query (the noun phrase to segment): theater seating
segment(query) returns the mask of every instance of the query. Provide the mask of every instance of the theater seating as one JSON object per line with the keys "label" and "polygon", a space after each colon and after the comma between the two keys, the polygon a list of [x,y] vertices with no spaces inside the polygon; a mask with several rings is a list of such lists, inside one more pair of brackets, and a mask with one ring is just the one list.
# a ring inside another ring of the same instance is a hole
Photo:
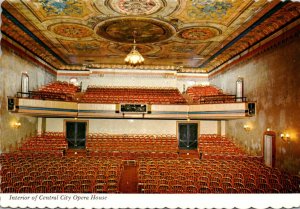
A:
{"label": "theater seating", "polygon": [[[169,135],[114,135],[94,133],[88,135],[87,146],[90,154],[86,156],[66,156],[47,150],[26,150],[0,154],[1,193],[121,193],[120,184],[124,170],[131,161],[136,169],[137,179],[132,180],[137,182],[137,193],[144,193],[263,193],[300,193],[300,177],[283,172],[276,168],[271,168],[264,165],[260,158],[247,155],[226,138],[218,135],[201,135],[199,139],[199,147],[203,152],[203,158],[183,158],[177,154],[177,142],[175,136]],[[54,139],[59,140],[64,137],[61,133],[47,132],[26,141],[25,144],[34,140],[54,143]]]}
{"label": "theater seating", "polygon": [[225,94],[219,89],[213,86],[192,86],[187,89],[186,94],[190,96],[192,99],[193,103],[203,104],[207,103],[211,104],[212,103],[229,103],[236,102],[236,97],[235,95],[231,95]]}
{"label": "theater seating", "polygon": [[178,89],[174,88],[147,88],[135,87],[137,88],[131,87],[97,87],[89,86],[81,100],[81,102],[86,103],[109,103],[113,104],[118,103],[143,104],[185,104],[186,101],[181,94]]}
{"label": "theater seating", "polygon": [[119,182],[123,167],[122,161],[119,159],[109,158],[111,159],[99,158],[74,158],[57,156],[49,154],[23,153],[13,153],[9,154],[2,154],[0,158],[2,167],[1,174],[1,191],[4,193],[12,192],[10,193],[119,193]]}
{"label": "theater seating", "polygon": [[273,168],[269,168],[256,159],[249,158],[247,159],[221,160],[208,159],[210,160],[201,160],[197,159],[189,160],[184,159],[170,160],[150,160],[150,159],[139,162],[138,173],[138,191],[141,193],[291,193],[299,191],[299,186],[300,180],[299,176],[293,176]]}
{"label": "theater seating", "polygon": [[198,143],[198,152],[201,153],[202,159],[231,159],[235,158],[239,159],[240,158],[247,157],[247,154],[240,148],[235,145],[233,141],[228,138],[224,136],[213,134],[203,134],[199,136]]}
{"label": "theater seating", "polygon": [[74,99],[75,93],[79,91],[79,87],[76,86],[72,84],[67,83],[67,82],[56,81],[46,85],[35,91],[32,91],[31,94],[31,98],[35,99],[52,100],[69,101],[73,101]]}
{"label": "theater seating", "polygon": [[63,133],[61,132],[44,132],[46,133],[39,134],[34,136],[28,137],[24,140],[19,148],[20,151],[27,152],[53,152],[57,153],[61,155],[63,154],[63,151],[67,149],[67,144],[66,139]]}
{"label": "theater seating", "polygon": [[106,155],[119,156],[124,158],[122,159],[134,159],[142,157],[150,157],[148,156],[157,157],[177,157],[178,153],[178,146],[176,136],[170,135],[126,135],[128,134],[118,135],[100,134],[94,133],[96,134],[89,134],[87,141],[86,147],[90,155],[95,156],[102,156]]}

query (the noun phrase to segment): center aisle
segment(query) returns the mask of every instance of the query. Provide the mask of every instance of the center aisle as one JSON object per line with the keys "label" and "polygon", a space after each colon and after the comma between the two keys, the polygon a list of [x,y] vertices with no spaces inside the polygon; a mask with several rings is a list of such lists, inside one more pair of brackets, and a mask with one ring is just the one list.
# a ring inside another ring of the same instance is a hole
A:
{"label": "center aisle", "polygon": [[137,175],[137,166],[135,165],[125,164],[124,167],[124,169],[121,176],[120,185],[120,189],[119,187],[120,193],[137,193],[138,176]]}

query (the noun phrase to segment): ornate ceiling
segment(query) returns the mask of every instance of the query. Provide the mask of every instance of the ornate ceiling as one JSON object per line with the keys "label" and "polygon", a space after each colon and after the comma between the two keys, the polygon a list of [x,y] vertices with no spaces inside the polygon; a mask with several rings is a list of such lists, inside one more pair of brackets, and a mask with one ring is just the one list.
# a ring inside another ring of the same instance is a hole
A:
{"label": "ornate ceiling", "polygon": [[300,2],[294,2],[274,0],[273,1],[261,0],[256,1],[252,0],[6,0],[2,5],[2,25],[1,30],[5,39],[13,40],[58,70],[75,69],[85,69],[86,66],[98,68],[107,67],[116,67],[125,68],[124,59],[131,49],[133,41],[133,31],[136,31],[137,50],[145,57],[145,65],[150,68],[158,69],[173,69],[179,68],[185,72],[210,72],[220,65],[287,25],[300,18]]}

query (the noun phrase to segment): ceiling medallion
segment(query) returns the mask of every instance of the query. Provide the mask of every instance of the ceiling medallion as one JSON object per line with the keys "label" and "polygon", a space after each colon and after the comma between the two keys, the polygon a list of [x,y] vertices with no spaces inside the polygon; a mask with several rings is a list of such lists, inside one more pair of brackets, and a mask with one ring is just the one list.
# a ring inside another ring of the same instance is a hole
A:
{"label": "ceiling medallion", "polygon": [[180,37],[184,39],[193,40],[206,40],[214,37],[220,34],[221,33],[220,30],[217,29],[212,27],[196,27],[198,28],[193,28],[183,29],[179,34]]}
{"label": "ceiling medallion", "polygon": [[149,15],[154,13],[158,11],[164,6],[162,1],[160,0],[110,0],[109,3],[110,7],[115,11],[121,14],[132,15]]}
{"label": "ceiling medallion", "polygon": [[95,30],[96,34],[97,34],[103,38],[116,42],[123,43],[133,43],[133,39],[132,32],[135,31],[141,35],[136,36],[136,42],[140,44],[160,42],[168,39],[173,36],[176,32],[175,28],[171,25],[166,22],[159,20],[149,18],[131,17],[127,17],[125,18],[115,18],[105,21],[101,22],[96,26]]}
{"label": "ceiling medallion", "polygon": [[[132,47],[132,44],[125,44],[113,43],[109,45],[108,48],[111,52],[120,54],[127,54],[131,51]],[[137,45],[136,48],[140,53],[145,54],[149,54],[155,52],[155,47],[148,45],[142,44],[144,45]]]}
{"label": "ceiling medallion", "polygon": [[51,31],[52,31],[56,34],[60,35],[61,36],[72,38],[82,38],[90,36],[93,34],[93,31],[89,28],[83,25],[68,23],[69,24],[62,23],[64,24],[57,24],[53,26],[50,27]]}

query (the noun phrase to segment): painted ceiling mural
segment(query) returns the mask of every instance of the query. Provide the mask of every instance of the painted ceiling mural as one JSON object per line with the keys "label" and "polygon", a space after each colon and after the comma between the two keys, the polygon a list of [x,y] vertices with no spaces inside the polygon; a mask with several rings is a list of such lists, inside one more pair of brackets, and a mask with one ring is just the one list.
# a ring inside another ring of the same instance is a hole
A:
{"label": "painted ceiling mural", "polygon": [[257,1],[251,0],[96,0],[7,0],[2,3],[2,24],[1,29],[4,40],[16,42],[37,57],[58,70],[78,70],[83,69],[87,66],[96,68],[113,66],[122,68],[126,68],[124,61],[126,54],[131,50],[134,38],[136,42],[138,51],[145,57],[145,66],[155,69],[173,69],[179,68],[184,72],[211,72],[227,61],[268,37],[289,24],[299,21],[300,13],[300,2],[272,0],[274,1],[262,0]]}

